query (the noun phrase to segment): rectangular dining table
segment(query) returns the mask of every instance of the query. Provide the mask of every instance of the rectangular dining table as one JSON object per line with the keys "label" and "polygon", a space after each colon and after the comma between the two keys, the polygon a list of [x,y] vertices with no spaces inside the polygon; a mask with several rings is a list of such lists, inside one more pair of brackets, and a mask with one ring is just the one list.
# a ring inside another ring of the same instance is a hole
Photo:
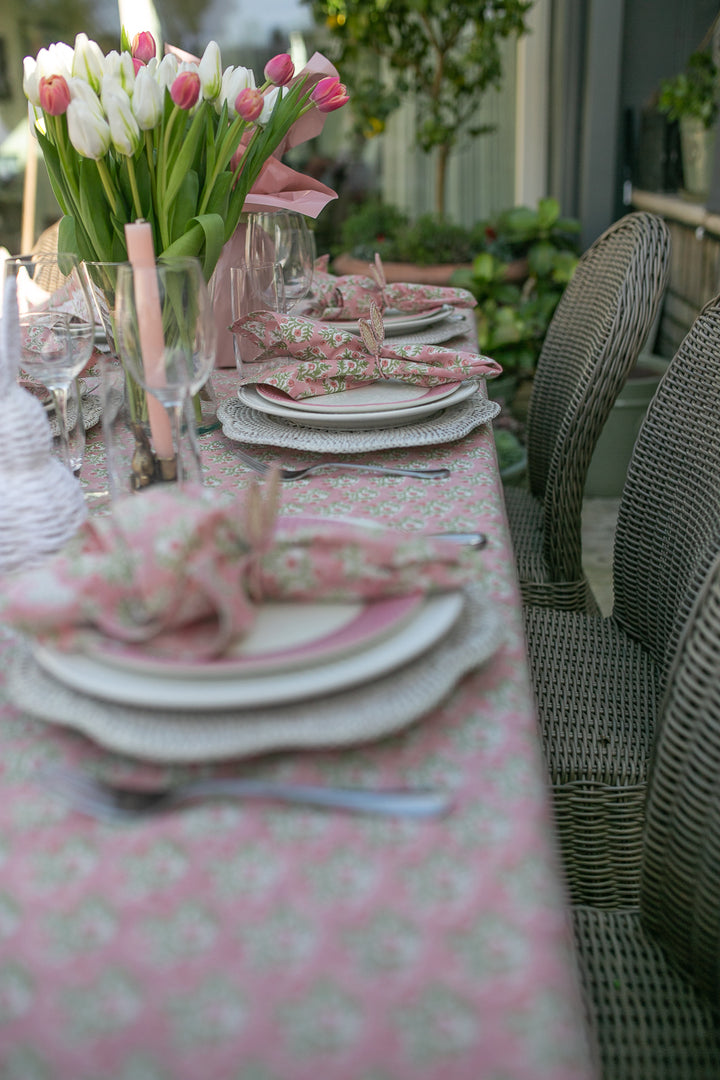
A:
{"label": "rectangular dining table", "polygon": [[[323,784],[437,787],[453,793],[454,809],[440,820],[411,821],[246,801],[207,802],[131,825],[109,825],[83,817],[42,785],[39,769],[56,762],[121,773],[176,775],[178,770],[116,754],[69,726],[23,713],[0,690],[0,1074],[4,1080],[523,1080],[589,1080],[595,1073],[586,1031],[523,640],[520,603],[491,428],[485,423],[457,442],[374,453],[377,463],[449,466],[450,478],[430,480],[327,473],[282,486],[282,514],[359,518],[406,530],[482,530],[490,540],[478,557],[478,582],[499,629],[493,654],[458,683],[440,705],[390,736],[343,746],[255,755],[227,764],[230,772]],[[242,489],[252,475],[235,454],[233,441],[217,430],[200,438],[206,485],[228,492]],[[99,428],[89,432],[83,483],[102,473],[103,447]],[[297,451],[251,447],[258,456],[291,465],[321,458]],[[235,372],[218,371],[213,378],[219,398],[235,394]],[[15,644],[8,630],[0,631],[3,679]]]}

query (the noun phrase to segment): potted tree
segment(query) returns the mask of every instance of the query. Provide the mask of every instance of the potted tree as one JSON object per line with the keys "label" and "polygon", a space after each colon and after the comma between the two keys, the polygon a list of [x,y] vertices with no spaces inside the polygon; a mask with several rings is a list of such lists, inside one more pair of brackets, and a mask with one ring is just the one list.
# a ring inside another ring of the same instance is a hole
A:
{"label": "potted tree", "polygon": [[[433,0],[309,0],[315,19],[324,24],[338,44],[337,62],[341,64],[361,133],[381,132],[387,115],[401,103],[403,95],[413,92],[417,108],[416,140],[424,152],[436,151],[436,211],[440,216],[445,210],[445,183],[449,155],[462,136],[482,134],[491,128],[477,124],[478,107],[487,89],[500,87],[502,77],[501,41],[526,32],[525,18],[533,0],[454,0],[445,3]],[[378,56],[386,61],[392,84],[385,92],[375,70]]]}
{"label": "potted tree", "polygon": [[710,184],[716,121],[718,113],[718,70],[709,52],[699,51],[691,55],[685,71],[672,78],[662,81],[658,105],[660,111],[679,123],[684,189],[690,195],[702,198],[707,196]]}

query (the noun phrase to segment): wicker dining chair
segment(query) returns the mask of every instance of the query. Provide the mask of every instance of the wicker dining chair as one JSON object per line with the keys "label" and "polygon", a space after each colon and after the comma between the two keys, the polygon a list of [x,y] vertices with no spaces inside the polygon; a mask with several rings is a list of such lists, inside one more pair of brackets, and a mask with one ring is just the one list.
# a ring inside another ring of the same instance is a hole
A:
{"label": "wicker dining chair", "polygon": [[575,908],[573,914],[579,962],[591,1029],[598,1047],[604,1080],[716,1080],[720,1075],[720,557],[713,564],[686,627],[668,677],[668,688],[658,723],[658,736],[651,764],[648,784],[639,905],[633,910],[607,911],[586,907]]}
{"label": "wicker dining chair", "polygon": [[527,644],[546,761],[549,769],[558,835],[572,902],[617,908],[637,901],[646,776],[659,703],[667,681],[667,669],[703,577],[720,547],[720,296],[701,311],[661,381],[641,427],[628,470],[616,528],[613,567],[614,608],[609,618],[537,607],[524,608]]}
{"label": "wicker dining chair", "polygon": [[507,487],[504,496],[524,602],[568,610],[599,610],[582,569],[581,517],[585,482],[592,455],[604,425],[648,335],[664,291],[669,270],[670,234],[666,224],[656,215],[642,212],[629,214],[613,225],[585,251],[551,321],[537,365],[528,412],[527,437],[529,488]]}

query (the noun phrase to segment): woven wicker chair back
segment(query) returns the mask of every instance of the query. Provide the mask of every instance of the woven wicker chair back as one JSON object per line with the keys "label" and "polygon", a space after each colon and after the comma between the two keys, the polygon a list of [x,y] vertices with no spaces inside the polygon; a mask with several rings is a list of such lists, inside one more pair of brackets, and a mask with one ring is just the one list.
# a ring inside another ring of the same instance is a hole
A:
{"label": "woven wicker chair back", "polygon": [[612,407],[629,374],[650,331],[667,282],[670,252],[670,233],[665,223],[656,215],[642,212],[630,214],[614,224],[585,251],[551,321],[537,366],[528,416],[528,454],[530,491],[544,500],[544,556],[553,580],[574,580],[582,577],[581,548],[581,510],[586,477],[595,446]]}
{"label": "woven wicker chair back", "polygon": [[[55,222],[41,233],[32,249],[31,255],[37,256],[58,256],[58,246],[59,222]],[[59,268],[48,268],[39,269],[34,279],[40,287],[49,291],[55,291],[63,284],[63,276]]]}
{"label": "woven wicker chair back", "polygon": [[720,556],[713,563],[685,629],[670,673],[649,780],[641,887],[641,916],[647,930],[661,940],[674,960],[701,988],[711,993],[716,1003],[720,996]]}
{"label": "woven wicker chair back", "polygon": [[655,393],[637,438],[621,500],[616,532],[613,569],[615,622],[647,648],[660,669],[660,689],[665,690],[667,671],[696,597],[720,544],[720,296],[705,306],[685,338]]}

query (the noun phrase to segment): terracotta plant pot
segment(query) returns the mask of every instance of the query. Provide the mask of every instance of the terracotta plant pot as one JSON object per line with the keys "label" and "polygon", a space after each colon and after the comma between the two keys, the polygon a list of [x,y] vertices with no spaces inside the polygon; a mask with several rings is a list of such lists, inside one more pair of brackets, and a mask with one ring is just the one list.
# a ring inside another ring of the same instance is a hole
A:
{"label": "terracotta plant pot", "polygon": [[[472,269],[471,264],[450,264],[421,266],[410,263],[390,262],[383,261],[383,268],[387,282],[405,282],[444,286],[449,284],[451,275],[458,269]],[[348,254],[344,253],[334,259],[332,266],[333,272],[339,275],[360,275],[367,274],[371,264],[367,260],[355,258]]]}
{"label": "terracotta plant pot", "polygon": [[[449,285],[452,274],[458,270],[472,271],[472,264],[449,264],[419,265],[411,263],[383,261],[383,268],[387,282],[405,282],[444,286]],[[367,260],[356,258],[344,252],[334,259],[332,266],[333,272],[338,275],[367,274],[370,264]],[[523,282],[528,276],[528,260],[523,258],[509,264],[504,279],[514,283]]]}

